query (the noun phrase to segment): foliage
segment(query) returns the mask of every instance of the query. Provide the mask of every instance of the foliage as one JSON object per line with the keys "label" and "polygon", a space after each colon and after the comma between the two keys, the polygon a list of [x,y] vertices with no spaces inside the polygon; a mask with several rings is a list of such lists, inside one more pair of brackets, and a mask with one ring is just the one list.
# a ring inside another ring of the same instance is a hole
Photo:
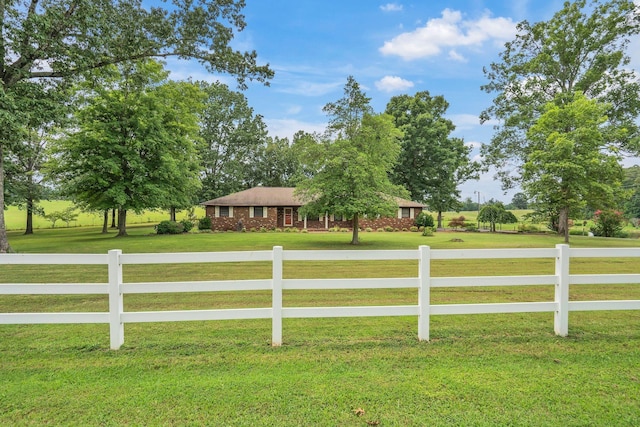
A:
{"label": "foliage", "polygon": [[419,227],[433,227],[435,223],[434,222],[433,216],[425,211],[421,211],[416,217],[415,220],[415,224]]}
{"label": "foliage", "polygon": [[577,93],[571,96],[561,96],[545,107],[545,112],[530,129],[527,135],[530,142],[529,150],[522,171],[523,188],[530,197],[536,209],[543,212],[549,212],[551,219],[558,217],[558,232],[565,237],[565,241],[569,242],[569,217],[578,212],[586,205],[593,206],[614,206],[624,195],[621,185],[622,175],[619,153],[610,143],[614,137],[612,130],[606,128],[607,120],[606,114],[608,107]]}
{"label": "foliage", "polygon": [[179,222],[182,225],[183,229],[184,232],[188,232],[192,230],[194,226],[193,222],[192,221],[187,219],[184,219]]}
{"label": "foliage", "polygon": [[43,212],[42,216],[46,219],[52,223],[52,228],[55,228],[55,223],[59,220],[63,220],[66,224],[68,228],[70,223],[70,222],[76,220],[79,214],[75,210],[75,206],[70,206],[61,211],[55,211],[48,213]]}
{"label": "foliage", "polygon": [[4,159],[24,140],[23,131],[37,114],[37,97],[32,96],[31,89],[36,85],[43,87],[65,84],[86,72],[130,61],[171,56],[196,59],[213,72],[225,72],[235,75],[241,87],[245,87],[247,78],[266,82],[274,73],[266,66],[257,65],[255,52],[242,52],[234,50],[229,45],[236,32],[244,28],[243,1],[218,1],[198,0],[186,2],[158,2],[150,9],[137,0],[112,0],[84,1],[50,0],[45,2],[3,1],[0,12],[0,30],[2,37],[0,48],[0,100],[2,107],[0,117],[0,253],[10,250],[4,220]]}
{"label": "foliage", "polygon": [[[465,228],[466,226],[466,222],[465,224],[466,218],[463,216],[458,216],[460,217],[455,217],[450,220],[447,226],[455,229],[460,228]],[[427,228],[426,226],[425,229]]]}
{"label": "foliage", "polygon": [[251,186],[261,185],[267,187],[294,187],[301,174],[301,163],[297,152],[290,144],[288,138],[270,137],[266,137],[266,144],[259,147],[250,169],[249,180]]}
{"label": "foliage", "polygon": [[628,66],[629,58],[625,53],[630,37],[640,31],[640,15],[632,0],[578,0],[569,2],[548,21],[531,24],[525,20],[518,25],[518,33],[514,40],[506,44],[499,61],[484,71],[489,82],[482,88],[487,92],[496,94],[492,106],[482,113],[482,120],[496,119],[499,124],[490,144],[483,145],[482,152],[487,164],[496,167],[504,188],[511,188],[520,181],[523,164],[527,162],[532,150],[528,133],[531,127],[546,110],[545,104],[572,97],[575,91],[582,93],[587,99],[610,105],[609,124],[615,130],[609,133],[608,143],[622,150],[638,154],[640,141],[637,118],[640,112],[640,84],[634,71]]}
{"label": "foliage", "polygon": [[481,208],[480,212],[477,219],[480,222],[489,223],[491,232],[496,232],[496,224],[502,224],[517,223],[518,221],[515,215],[511,212],[506,210],[503,204],[498,202],[498,203],[487,204]]}
{"label": "foliage", "polygon": [[198,229],[201,230],[211,230],[212,222],[210,217],[209,216],[205,216],[205,217],[199,219],[198,222]]}
{"label": "foliage", "polygon": [[180,234],[185,231],[184,226],[182,222],[170,221],[171,220],[166,220],[161,222],[156,226],[156,230],[157,234]]}
{"label": "foliage", "polygon": [[631,194],[630,197],[624,205],[625,213],[628,217],[640,218],[640,166],[636,165],[631,167],[624,169],[624,178],[623,185],[625,189],[629,190]]}
{"label": "foliage", "polygon": [[201,143],[198,150],[202,165],[202,189],[200,195],[200,200],[208,200],[246,189],[254,185],[258,178],[251,176],[262,168],[256,164],[257,158],[264,153],[267,134],[266,126],[260,115],[255,115],[244,94],[231,90],[225,85],[219,82],[211,83],[201,82],[197,84],[206,95],[203,109],[199,115],[199,135]]}
{"label": "foliage", "polygon": [[27,212],[25,234],[33,234],[33,215],[38,213],[36,204],[47,194],[47,188],[44,183],[42,167],[47,158],[46,147],[47,140],[57,127],[65,123],[69,109],[68,94],[62,85],[44,85],[32,82],[24,85],[29,87],[29,96],[32,97],[20,134],[20,139],[6,157],[7,162],[4,169],[5,175],[5,206],[14,205],[25,208]]}
{"label": "foliage", "polygon": [[605,210],[597,210],[594,215],[594,219],[595,225],[591,229],[591,230],[595,236],[612,237],[619,237],[623,227],[624,218],[621,212],[611,209]]}
{"label": "foliage", "polygon": [[86,105],[77,112],[78,126],[76,131],[56,141],[54,147],[55,158],[50,165],[51,174],[59,180],[63,192],[93,209],[102,210],[117,207],[119,235],[126,235],[126,210],[139,212],[145,209],[191,206],[199,185],[197,157],[194,141],[197,130],[196,114],[200,106],[201,92],[194,84],[167,81],[168,73],[155,61],[121,64],[117,67],[107,69],[99,77],[103,83],[93,91],[85,90]]}
{"label": "foliage", "polygon": [[511,205],[513,209],[519,209],[521,210],[528,209],[529,202],[525,194],[521,192],[517,192],[519,193],[514,194],[513,199],[512,197]]}
{"label": "foliage", "polygon": [[313,177],[303,179],[297,186],[296,193],[305,203],[301,210],[302,216],[327,212],[333,212],[347,218],[352,218],[352,244],[358,244],[359,219],[361,215],[384,216],[394,215],[398,207],[394,196],[405,196],[406,192],[389,181],[388,174],[395,163],[399,152],[398,140],[400,133],[395,127],[389,115],[369,115],[368,99],[361,91],[356,81],[350,76],[344,90],[345,96],[341,100],[326,105],[324,110],[330,114],[328,134],[338,136],[335,140],[324,139],[316,142],[313,152],[323,153],[319,158],[322,164],[318,171]]}
{"label": "foliage", "polygon": [[433,97],[426,90],[412,96],[404,95],[393,97],[387,105],[386,113],[393,116],[395,125],[403,132],[400,155],[391,175],[392,182],[407,189],[412,199],[426,203],[431,210],[440,213],[461,208],[458,199],[460,195],[458,186],[469,179],[477,179],[480,168],[479,164],[468,159],[472,148],[467,146],[461,138],[454,138],[449,135],[456,129],[451,120],[444,118],[449,105],[442,95]]}

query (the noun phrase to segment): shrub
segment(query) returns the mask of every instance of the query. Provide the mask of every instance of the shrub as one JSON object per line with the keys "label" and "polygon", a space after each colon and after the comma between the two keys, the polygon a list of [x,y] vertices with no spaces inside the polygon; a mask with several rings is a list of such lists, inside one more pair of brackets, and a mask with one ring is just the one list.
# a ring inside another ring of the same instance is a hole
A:
{"label": "shrub", "polygon": [[464,216],[461,216],[456,218],[454,217],[448,224],[448,226],[454,228],[454,229],[466,227],[465,218]]}
{"label": "shrub", "polygon": [[198,229],[201,230],[210,230],[211,228],[212,223],[211,222],[211,218],[207,216],[203,217],[205,218],[200,218],[198,221]]}
{"label": "shrub", "polygon": [[372,232],[373,231],[372,228],[368,227],[364,230],[367,232]]}
{"label": "shrub", "polygon": [[419,230],[417,226],[413,226],[408,229],[412,232],[418,232]]}
{"label": "shrub", "polygon": [[375,231],[380,232],[384,232],[385,231],[384,228],[377,228],[377,230]]}
{"label": "shrub", "polygon": [[422,234],[424,236],[433,236],[434,232],[434,227],[426,227],[426,225],[423,229]]}
{"label": "shrub", "polygon": [[395,229],[391,226],[385,226],[384,229],[384,231],[389,232],[393,232],[394,230]]}
{"label": "shrub", "polygon": [[161,222],[156,226],[156,230],[157,234],[181,234],[184,230],[183,224],[173,221],[166,220]]}
{"label": "shrub", "polygon": [[421,211],[417,216],[415,220],[415,225],[419,227],[421,226],[424,227],[432,227],[435,225],[433,216],[429,214],[425,211]]}
{"label": "shrub", "polygon": [[347,228],[340,228],[339,231],[342,232],[348,232],[351,231]]}
{"label": "shrub", "polygon": [[594,214],[594,218],[595,226],[591,227],[591,230],[595,236],[613,237],[621,234],[624,219],[621,212],[613,210],[597,210]]}
{"label": "shrub", "polygon": [[187,219],[184,219],[180,221],[180,223],[183,227],[183,231],[186,232],[188,232],[192,230],[194,226],[193,222]]}
{"label": "shrub", "polygon": [[467,223],[465,229],[469,232],[477,232],[478,230],[477,224],[475,223]]}

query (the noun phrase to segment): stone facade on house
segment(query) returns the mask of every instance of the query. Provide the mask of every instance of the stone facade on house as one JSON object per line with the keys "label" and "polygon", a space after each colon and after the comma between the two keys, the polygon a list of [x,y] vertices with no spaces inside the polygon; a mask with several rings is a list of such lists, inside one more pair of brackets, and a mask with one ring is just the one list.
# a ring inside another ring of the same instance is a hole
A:
{"label": "stone facade on house", "polygon": [[[247,190],[204,202],[206,214],[211,220],[213,230],[221,231],[236,230],[269,229],[294,227],[299,229],[318,230],[324,230],[335,227],[344,228],[351,228],[352,224],[350,220],[341,219],[330,213],[316,218],[304,218],[298,211],[302,204],[300,200],[294,195],[294,188],[286,187],[255,187]],[[359,227],[363,229],[369,228],[374,229],[389,227],[400,229],[412,227],[415,219],[425,206],[418,203],[398,198],[398,211],[396,217],[382,217],[374,219],[360,218]]]}

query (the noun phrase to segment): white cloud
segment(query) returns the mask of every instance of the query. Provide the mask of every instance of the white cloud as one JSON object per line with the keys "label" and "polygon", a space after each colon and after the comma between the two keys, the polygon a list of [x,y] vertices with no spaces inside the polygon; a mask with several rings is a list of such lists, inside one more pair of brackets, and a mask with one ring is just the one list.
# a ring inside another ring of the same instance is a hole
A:
{"label": "white cloud", "polygon": [[327,128],[327,123],[314,123],[291,119],[269,119],[265,118],[264,121],[267,126],[268,130],[270,136],[277,136],[282,138],[287,137],[291,142],[295,133],[301,130],[311,133],[317,132],[322,133]]}
{"label": "white cloud", "polygon": [[402,4],[394,3],[388,3],[380,6],[380,9],[385,12],[398,12],[403,10],[403,8]]}
{"label": "white cloud", "polygon": [[394,92],[403,91],[408,89],[414,86],[414,83],[397,76],[386,76],[379,80],[375,82],[376,89],[386,92]]}
{"label": "white cloud", "polygon": [[467,60],[464,56],[460,54],[456,51],[454,50],[450,50],[448,55],[449,59],[460,62],[467,62]]}
{"label": "white cloud", "polygon": [[[423,26],[411,32],[405,32],[384,43],[379,50],[383,55],[397,55],[406,60],[411,60],[439,55],[445,48],[480,47],[486,42],[491,41],[502,43],[513,38],[516,33],[516,23],[509,18],[498,17],[494,19],[488,11],[477,20],[465,20],[459,10],[444,9],[440,18],[431,19]],[[452,49],[455,54],[452,58],[458,60],[461,55]]]}

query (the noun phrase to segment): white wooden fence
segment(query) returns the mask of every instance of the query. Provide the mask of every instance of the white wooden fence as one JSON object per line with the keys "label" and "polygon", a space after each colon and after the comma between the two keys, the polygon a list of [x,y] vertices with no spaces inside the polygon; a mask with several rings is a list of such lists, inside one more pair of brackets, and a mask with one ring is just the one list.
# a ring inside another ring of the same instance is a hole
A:
{"label": "white wooden fence", "polygon": [[[0,313],[0,324],[103,323],[110,324],[110,347],[117,350],[124,342],[124,323],[272,318],[272,345],[279,346],[282,342],[282,318],[297,318],[391,316],[418,316],[418,340],[429,340],[430,315],[541,312],[554,312],[554,332],[562,337],[568,334],[569,311],[612,310],[640,310],[640,300],[569,301],[569,285],[631,283],[640,284],[640,274],[619,274],[573,275],[569,273],[570,258],[640,257],[640,248],[574,249],[566,245],[558,245],[554,248],[524,249],[481,249],[431,250],[427,245],[415,250],[358,250],[330,251],[284,250],[279,245],[268,251],[180,253],[152,254],[124,254],[119,250],[110,250],[107,255],[93,254],[0,254],[0,264],[47,265],[58,264],[108,265],[108,283],[99,284],[87,283],[0,284],[0,295],[54,294],[103,294],[109,297],[109,312],[37,313]],[[252,262],[265,261],[272,263],[272,279],[248,280],[144,283],[124,282],[122,267],[127,264],[165,264],[188,263]],[[261,308],[132,312],[124,311],[123,294],[231,291],[272,291],[272,307]],[[287,279],[283,279],[283,262],[288,261],[310,261],[404,260],[417,260],[419,264],[419,277],[405,278]],[[418,305],[323,307],[283,307],[282,290],[327,289],[369,289],[373,288],[416,288],[418,292]],[[499,258],[518,259],[555,258],[555,275],[496,276],[430,277],[431,260],[494,259]],[[535,302],[469,304],[430,304],[430,289],[438,287],[501,286],[521,286],[526,285],[550,285],[555,287],[555,301]]]}

